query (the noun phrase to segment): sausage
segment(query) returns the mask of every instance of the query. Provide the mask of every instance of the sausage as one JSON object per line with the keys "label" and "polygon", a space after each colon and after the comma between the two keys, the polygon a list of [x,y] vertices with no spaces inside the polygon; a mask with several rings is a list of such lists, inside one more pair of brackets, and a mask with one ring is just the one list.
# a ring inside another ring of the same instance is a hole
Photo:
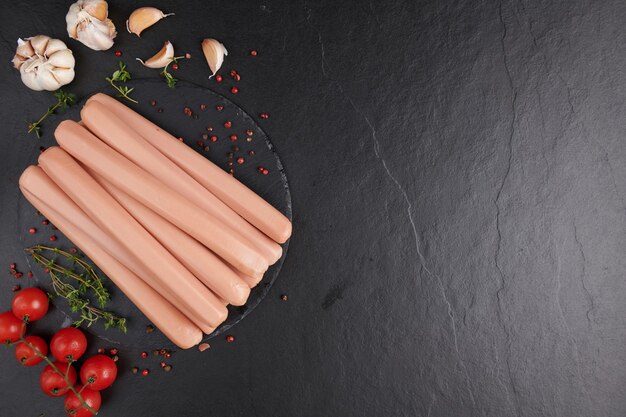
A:
{"label": "sausage", "polygon": [[82,121],[89,130],[111,147],[173,189],[207,212],[228,227],[242,238],[249,241],[264,257],[268,264],[274,264],[282,255],[282,247],[273,241],[241,217],[225,204],[149,143],[145,139],[117,117],[103,103],[92,101],[82,109],[81,114]]}
{"label": "sausage", "polygon": [[100,93],[91,97],[87,102],[98,101],[107,106],[112,112],[136,131],[155,147],[241,216],[278,243],[283,243],[290,237],[292,230],[291,222],[285,216],[243,184],[195,151],[145,118],[111,97]]}
{"label": "sausage", "polygon": [[164,185],[154,177],[109,147],[90,132],[73,121],[66,120],[60,123],[55,132],[55,136],[61,147],[85,165],[124,191],[198,240],[239,270],[247,274],[252,274],[266,271],[269,263],[246,241],[233,234],[218,221],[175,191]]}
{"label": "sausage", "polygon": [[184,305],[188,307],[193,315],[190,319],[202,329],[216,327],[227,318],[227,309],[219,303],[215,295],[202,284],[104,190],[72,157],[59,147],[51,147],[39,156],[39,164],[50,178],[103,230],[118,241],[146,267],[151,274],[143,277],[147,283],[157,289],[152,283],[155,282],[167,291],[160,294],[177,306]]}
{"label": "sausage", "polygon": [[228,303],[238,306],[245,304],[250,292],[250,287],[235,274],[232,269],[200,243],[145,206],[112,185],[96,174],[87,170],[105,190],[110,194],[167,249],[200,280],[214,292]]}
{"label": "sausage", "polygon": [[186,349],[198,344],[202,338],[202,331],[183,314],[135,274],[123,265],[104,248],[98,241],[103,233],[83,212],[81,217],[71,217],[71,222],[67,217],[66,206],[57,204],[56,198],[52,206],[46,203],[28,190],[39,190],[38,194],[47,199],[52,194],[61,194],[62,192],[38,166],[31,166],[25,170],[20,179],[20,188],[27,199],[42,213],[49,219],[97,265],[137,307],[154,324],[174,343],[181,348]]}

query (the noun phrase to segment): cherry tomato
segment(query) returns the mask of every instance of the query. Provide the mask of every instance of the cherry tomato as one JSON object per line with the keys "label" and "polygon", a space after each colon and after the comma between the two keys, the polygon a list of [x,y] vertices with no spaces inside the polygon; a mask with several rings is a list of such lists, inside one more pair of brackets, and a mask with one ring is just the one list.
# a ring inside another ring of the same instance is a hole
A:
{"label": "cherry tomato", "polygon": [[85,361],[80,370],[80,377],[83,384],[88,384],[91,389],[98,391],[102,390],[110,386],[115,381],[117,374],[117,367],[114,361],[110,357],[103,355],[95,355]]}
{"label": "cherry tomato", "polygon": [[[64,408],[68,416],[73,417],[92,417],[94,414],[84,407],[77,395],[71,390],[66,397],[64,403]],[[81,393],[81,396],[87,405],[97,412],[100,408],[101,404],[101,397],[100,393],[87,387],[83,389],[81,385],[75,387],[76,391]]]}
{"label": "cherry tomato", "polygon": [[[28,344],[24,342],[21,342],[16,345],[15,356],[19,363],[29,367],[34,366],[42,362],[43,358],[37,355],[34,349]],[[48,347],[45,340],[38,336],[29,336],[24,339],[32,345],[43,355],[47,355],[48,351]]]}
{"label": "cherry tomato", "polygon": [[74,327],[70,327],[59,330],[53,337],[50,344],[50,350],[57,361],[64,362],[73,362],[78,360],[85,352],[87,348],[87,339],[82,331]]}
{"label": "cherry tomato", "polygon": [[27,288],[18,292],[14,297],[12,303],[12,310],[16,317],[20,319],[25,319],[29,322],[34,322],[44,317],[48,310],[49,302],[47,294],[39,288]]}
{"label": "cherry tomato", "polygon": [[25,333],[26,327],[23,322],[19,319],[10,311],[0,314],[0,343],[4,343],[8,344],[16,341],[22,337]]}
{"label": "cherry tomato", "polygon": [[[63,377],[59,374],[49,365],[47,365],[42,372],[40,376],[40,386],[43,392],[47,395],[54,397],[64,396],[69,390],[69,386]],[[54,362],[54,364],[61,372],[66,373],[70,383],[74,385],[77,379],[77,373],[73,366],[70,365],[68,371],[68,364],[61,362]]]}

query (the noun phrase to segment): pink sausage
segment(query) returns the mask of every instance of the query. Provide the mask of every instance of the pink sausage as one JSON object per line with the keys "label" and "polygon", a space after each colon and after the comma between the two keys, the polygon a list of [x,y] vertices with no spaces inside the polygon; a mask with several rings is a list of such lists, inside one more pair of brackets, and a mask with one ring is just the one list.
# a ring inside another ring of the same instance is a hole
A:
{"label": "pink sausage", "polygon": [[241,271],[248,274],[263,272],[268,269],[268,263],[248,242],[233,234],[218,221],[191,202],[109,147],[90,132],[73,121],[66,120],[60,123],[54,134],[61,147],[85,165],[118,187],[204,244],[210,249]]}
{"label": "pink sausage", "polygon": [[274,263],[282,256],[282,247],[277,244],[241,217],[169,159],[114,114],[102,103],[96,101],[92,101],[81,110],[82,121],[89,130],[114,149],[201,208],[221,222],[242,238],[252,244],[266,260],[269,265]]}
{"label": "pink sausage", "polygon": [[143,263],[151,274],[141,277],[156,290],[153,282],[167,290],[161,295],[177,306],[186,305],[194,315],[190,319],[202,329],[216,327],[226,319],[228,313],[225,307],[219,303],[215,295],[202,284],[129,214],[92,178],[79,165],[72,157],[59,147],[52,147],[39,156],[39,163],[48,176],[102,229],[122,244],[126,249]]}
{"label": "pink sausage", "polygon": [[[97,229],[96,225],[83,214],[82,219],[72,217],[72,221],[59,213],[67,213],[64,206],[55,205],[51,206],[41,200],[37,195],[48,198],[50,189],[54,193],[63,193],[39,167],[31,166],[25,170],[20,179],[20,187],[28,200],[42,213],[49,219],[97,265],[144,314],[154,324],[174,343],[185,350],[197,344],[202,340],[202,331],[169,302],[111,255],[98,242],[98,235],[103,234],[99,229],[95,235],[78,226],[80,224],[91,223],[90,229]],[[36,195],[28,190],[40,191]]]}
{"label": "pink sausage", "polygon": [[88,170],[93,177],[139,222],[165,247],[200,280],[214,292],[228,303],[238,306],[245,304],[250,292],[250,287],[235,274],[232,269],[200,243],[157,214],[112,185],[96,174]]}
{"label": "pink sausage", "polygon": [[111,111],[186,172],[241,216],[278,243],[283,243],[290,237],[292,229],[291,222],[280,212],[236,179],[180,141],[145,118],[111,97],[100,93],[91,97],[87,102],[98,101],[107,106]]}

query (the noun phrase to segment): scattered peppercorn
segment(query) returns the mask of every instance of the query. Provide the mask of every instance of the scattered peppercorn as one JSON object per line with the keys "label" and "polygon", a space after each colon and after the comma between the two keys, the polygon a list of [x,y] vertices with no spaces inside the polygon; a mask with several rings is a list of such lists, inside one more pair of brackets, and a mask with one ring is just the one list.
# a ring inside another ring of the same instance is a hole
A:
{"label": "scattered peppercorn", "polygon": [[137,374],[139,371],[140,370],[136,367],[132,367],[131,370],[131,371],[133,374]]}
{"label": "scattered peppercorn", "polygon": [[237,94],[239,92],[238,88],[233,86],[231,89],[231,93],[233,94]]}
{"label": "scattered peppercorn", "polygon": [[37,229],[35,228],[30,228],[29,230],[29,234],[34,235],[37,231]]}
{"label": "scattered peppercorn", "polygon": [[212,132],[213,131],[213,127],[209,127],[211,126],[207,127],[206,129],[208,132]]}
{"label": "scattered peppercorn", "polygon": [[144,376],[144,377],[149,375],[149,371],[148,369],[144,369],[142,372],[142,376]]}
{"label": "scattered peppercorn", "polygon": [[211,150],[210,149],[209,146],[206,146],[202,149],[207,152]]}
{"label": "scattered peppercorn", "polygon": [[141,357],[144,359],[146,359],[148,355],[147,352],[143,351],[145,352],[141,352]]}
{"label": "scattered peppercorn", "polygon": [[233,134],[230,135],[230,140],[232,141],[236,141],[238,139],[237,135]]}
{"label": "scattered peppercorn", "polygon": [[287,301],[288,299],[288,295],[286,294],[282,294],[280,297],[281,300],[283,301]]}
{"label": "scattered peppercorn", "polygon": [[186,59],[191,59],[191,57],[192,57],[190,53],[186,53],[185,56]]}
{"label": "scattered peppercorn", "polygon": [[15,278],[17,279],[22,278],[23,274],[23,273],[20,272],[16,272],[15,274]]}
{"label": "scattered peppercorn", "polygon": [[258,52],[255,50],[251,50],[250,53],[251,56],[257,56]]}
{"label": "scattered peppercorn", "polygon": [[112,355],[117,355],[118,353],[118,349],[116,348],[112,348],[109,350],[109,354]]}
{"label": "scattered peppercorn", "polygon": [[157,111],[159,113],[163,113],[164,109],[163,111],[163,108],[158,108]]}
{"label": "scattered peppercorn", "polygon": [[51,272],[50,271],[49,268],[45,267],[47,268],[44,268],[44,272],[47,273]]}
{"label": "scattered peppercorn", "polygon": [[260,115],[259,113],[259,117],[263,119],[267,119],[269,118],[269,114],[265,113],[261,113]]}
{"label": "scattered peppercorn", "polygon": [[32,271],[29,271],[27,274],[28,278],[33,278],[33,276],[34,276]]}
{"label": "scattered peppercorn", "polygon": [[153,354],[156,358],[157,355],[158,357],[160,353],[159,350],[155,350],[154,349]]}
{"label": "scattered peppercorn", "polygon": [[172,370],[172,366],[171,365],[167,365],[163,367],[163,370],[166,372],[170,372]]}
{"label": "scattered peppercorn", "polygon": [[15,292],[20,291],[21,287],[21,286],[16,284],[12,286],[12,292]]}
{"label": "scattered peppercorn", "polygon": [[55,235],[51,235],[49,239],[49,240],[53,242],[57,240],[57,236]]}
{"label": "scattered peppercorn", "polygon": [[105,349],[103,348],[98,348],[97,352],[100,354],[104,354],[105,353]]}
{"label": "scattered peppercorn", "polygon": [[208,140],[209,136],[208,133],[204,133],[201,135],[203,140]]}
{"label": "scattered peppercorn", "polygon": [[117,355],[113,355],[111,359],[115,362],[118,362],[119,360],[119,356]]}
{"label": "scattered peppercorn", "polygon": [[118,57],[122,56],[122,51],[118,50],[115,51],[115,56]]}
{"label": "scattered peppercorn", "polygon": [[192,109],[188,107],[184,107],[184,110],[183,111],[185,115],[191,117],[193,114]]}
{"label": "scattered peppercorn", "polygon": [[206,110],[206,104],[202,104],[201,103],[200,108],[202,111]]}
{"label": "scattered peppercorn", "polygon": [[15,270],[17,268],[17,264],[15,263],[11,263],[10,265],[10,269],[13,270]]}
{"label": "scattered peppercorn", "polygon": [[42,225],[46,226],[49,225],[49,221],[46,219],[45,219],[41,221]]}
{"label": "scattered peppercorn", "polygon": [[228,161],[227,164],[227,166],[233,166],[233,162],[232,161]]}
{"label": "scattered peppercorn", "polygon": [[72,246],[69,250],[70,252],[74,254],[78,252],[77,248],[73,247]]}
{"label": "scattered peppercorn", "polygon": [[221,111],[225,108],[221,105],[216,105],[216,109],[217,111]]}
{"label": "scattered peppercorn", "polygon": [[233,78],[236,81],[240,81],[241,79],[240,73],[239,75],[238,73],[234,75]]}
{"label": "scattered peppercorn", "polygon": [[233,337],[235,336],[229,335],[226,337],[226,341],[230,343],[233,342],[234,342],[235,338]]}
{"label": "scattered peppercorn", "polygon": [[153,99],[153,100],[150,101],[151,106],[154,107],[157,105],[157,101]]}
{"label": "scattered peppercorn", "polygon": [[205,144],[201,141],[197,141],[197,145],[201,147],[205,146],[203,145]]}
{"label": "scattered peppercorn", "polygon": [[268,175],[269,171],[267,169],[263,169],[262,172],[263,175]]}
{"label": "scattered peppercorn", "polygon": [[165,355],[167,352],[167,350],[163,349],[162,348],[159,352],[160,355]]}
{"label": "scattered peppercorn", "polygon": [[246,134],[249,136],[253,136],[254,132],[252,130],[248,129],[247,131],[246,129]]}
{"label": "scattered peppercorn", "polygon": [[169,352],[168,352],[163,355],[165,358],[169,358],[171,357],[171,353]]}
{"label": "scattered peppercorn", "polygon": [[247,137],[246,140],[247,142],[251,142],[252,141],[252,137]]}
{"label": "scattered peppercorn", "polygon": [[217,83],[218,83],[222,82],[223,78],[222,76],[218,74],[219,75],[216,75],[215,79]]}
{"label": "scattered peppercorn", "polygon": [[231,168],[229,171],[229,174],[232,176],[234,176],[234,169]]}
{"label": "scattered peppercorn", "polygon": [[255,155],[255,151],[254,150],[250,150],[249,153],[250,156],[254,156]]}
{"label": "scattered peppercorn", "polygon": [[177,63],[173,63],[171,66],[172,70],[176,71],[180,68],[179,67]]}
{"label": "scattered peppercorn", "polygon": [[226,128],[230,128],[232,127],[232,123],[231,121],[227,121],[224,123],[224,127]]}
{"label": "scattered peppercorn", "polygon": [[153,332],[154,330],[154,326],[149,324],[149,325],[146,326],[146,333],[148,333],[148,334]]}
{"label": "scattered peppercorn", "polygon": [[212,135],[210,138],[210,139],[212,142],[216,142],[218,139],[219,138],[215,135]]}
{"label": "scattered peppercorn", "polygon": [[229,74],[232,78],[233,77],[237,74],[237,71],[233,69],[231,70],[230,70]]}
{"label": "scattered peppercorn", "polygon": [[237,163],[241,165],[242,164],[246,161],[245,160],[243,157],[240,157],[237,159]]}

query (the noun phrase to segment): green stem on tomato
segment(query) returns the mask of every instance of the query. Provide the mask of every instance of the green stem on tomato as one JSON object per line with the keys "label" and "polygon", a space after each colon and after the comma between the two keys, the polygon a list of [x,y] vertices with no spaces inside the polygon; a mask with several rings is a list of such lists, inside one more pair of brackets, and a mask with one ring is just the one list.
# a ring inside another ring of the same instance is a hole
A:
{"label": "green stem on tomato", "polygon": [[38,348],[28,341],[22,336],[18,341],[26,344],[34,351],[37,356],[41,358],[57,373],[62,376],[68,387],[77,397],[80,401],[83,407],[85,408],[94,415],[98,414],[98,412],[89,406],[82,397],[81,393],[76,390],[74,386],[69,379],[67,375],[68,375],[71,364],[68,364],[68,371],[64,374],[60,371],[56,365],[49,359],[49,357],[41,353]]}

